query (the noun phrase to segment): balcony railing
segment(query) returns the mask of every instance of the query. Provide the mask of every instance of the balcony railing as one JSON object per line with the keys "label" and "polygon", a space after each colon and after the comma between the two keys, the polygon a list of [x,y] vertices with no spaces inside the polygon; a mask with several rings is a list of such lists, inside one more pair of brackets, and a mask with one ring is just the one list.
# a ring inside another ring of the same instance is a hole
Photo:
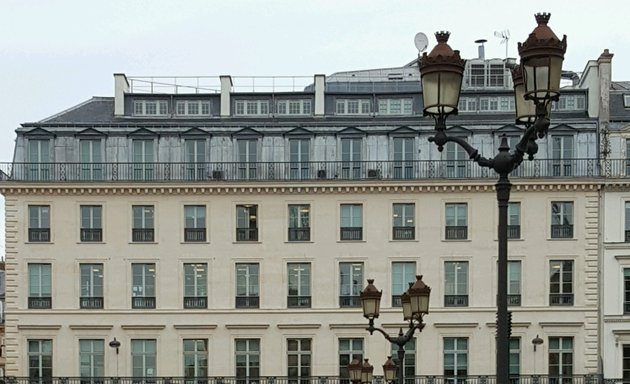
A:
{"label": "balcony railing", "polygon": [[509,294],[507,295],[508,301],[508,305],[511,306],[520,306],[521,304],[521,295],[519,294]]}
{"label": "balcony railing", "polygon": [[340,230],[340,240],[348,240],[357,241],[362,240],[362,236],[363,228],[361,227],[341,227]]}
{"label": "balcony railing", "polygon": [[206,228],[185,228],[185,242],[205,242],[206,240]]}
{"label": "balcony railing", "polygon": [[29,297],[28,300],[28,308],[31,309],[51,309],[52,307],[52,298],[50,297]]}
{"label": "balcony railing", "polygon": [[[401,170],[401,161],[357,161],[353,162],[327,161],[300,162],[299,178],[295,172],[295,162],[220,162],[186,163],[173,162],[133,163],[126,162],[106,163],[56,162],[48,163],[0,163],[0,182],[102,182],[175,182],[180,181],[190,183],[200,182],[278,181],[377,180],[434,179],[496,179],[497,175],[487,168],[483,168],[468,160],[418,160],[405,162],[405,168]],[[603,160],[582,158],[562,160],[546,159],[537,159],[526,161],[510,176],[515,179],[524,178],[630,178],[630,160],[622,159],[609,159]],[[97,168],[99,172],[85,172],[86,167]],[[190,169],[195,169],[192,177]]]}
{"label": "balcony railing", "polygon": [[152,309],[156,308],[156,302],[155,297],[132,297],[132,308],[137,309]]}
{"label": "balcony railing", "polygon": [[574,295],[569,293],[570,294],[550,294],[550,305],[559,306],[572,306],[573,304]]}
{"label": "balcony railing", "polygon": [[401,295],[392,295],[392,307],[401,307],[402,305],[401,299]]}
{"label": "balcony railing", "polygon": [[101,242],[102,240],[102,229],[100,228],[81,228],[80,230],[80,234],[81,242]]}
{"label": "balcony railing", "polygon": [[187,309],[206,309],[207,307],[207,297],[197,296],[188,296],[184,297],[184,308]]}
{"label": "balcony railing", "polygon": [[29,242],[50,242],[50,228],[29,228],[28,231]]}
{"label": "balcony railing", "polygon": [[520,225],[508,225],[507,229],[507,233],[508,239],[520,239],[521,235],[521,230]]}
{"label": "balcony railing", "polygon": [[153,242],[154,240],[154,229],[152,228],[133,228],[132,231],[132,241],[135,242]]}
{"label": "balcony railing", "polygon": [[[241,377],[226,376],[192,377],[95,377],[52,377],[36,379],[21,377],[5,376],[3,381],[8,384],[80,384],[84,383],[113,384],[130,384],[134,383],[143,384],[219,384],[255,383],[260,384],[290,384],[294,383],[309,384],[350,384],[350,379],[334,376],[291,377],[281,376],[271,376]],[[621,378],[605,378],[600,375],[593,374],[591,375],[570,375],[560,376],[538,375],[510,375],[510,383],[517,384],[620,384],[628,382]],[[404,382],[414,384],[497,384],[495,375],[444,376],[438,374],[430,376],[406,376]],[[382,384],[386,382],[383,377],[374,375],[372,384]]]}
{"label": "balcony railing", "polygon": [[450,240],[465,240],[468,238],[467,233],[467,226],[446,226],[445,229],[445,239]]}
{"label": "balcony railing", "polygon": [[551,225],[551,238],[573,238],[573,225]]}
{"label": "balcony railing", "polygon": [[393,240],[414,240],[415,238],[415,226],[407,226],[399,227],[395,226],[394,228],[393,226]]}
{"label": "balcony railing", "polygon": [[256,228],[236,228],[236,240],[240,242],[254,241],[258,241],[258,229]]}
{"label": "balcony railing", "polygon": [[103,301],[104,303],[103,297],[81,297],[80,300],[80,308],[85,309],[102,309],[103,307]]}
{"label": "balcony railing", "polygon": [[339,303],[340,307],[360,307],[361,305],[360,296],[356,295],[357,296],[351,296],[341,295],[343,296],[339,296]]}
{"label": "balcony railing", "polygon": [[236,296],[235,300],[235,304],[236,308],[259,308],[259,296]]}
{"label": "balcony railing", "polygon": [[447,307],[457,307],[468,306],[468,295],[445,295],[444,298],[444,306]]}
{"label": "balcony railing", "polygon": [[288,228],[288,237],[289,241],[310,241],[310,227],[303,227],[299,228]]}
{"label": "balcony railing", "polygon": [[287,299],[287,306],[290,308],[310,308],[311,306],[311,296],[288,296]]}

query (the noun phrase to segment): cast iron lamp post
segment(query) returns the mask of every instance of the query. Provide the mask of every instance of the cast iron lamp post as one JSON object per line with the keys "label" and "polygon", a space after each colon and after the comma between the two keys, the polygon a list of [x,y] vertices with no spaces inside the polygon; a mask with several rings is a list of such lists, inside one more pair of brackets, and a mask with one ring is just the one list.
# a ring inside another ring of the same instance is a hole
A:
{"label": "cast iron lamp post", "polygon": [[536,139],[544,137],[550,124],[551,102],[559,100],[562,64],[566,47],[566,34],[561,41],[547,25],[550,17],[549,13],[540,13],[535,15],[538,25],[523,43],[518,43],[518,50],[521,57],[521,64],[513,70],[516,113],[516,123],[526,126],[522,137],[511,153],[505,136],[502,137],[498,154],[493,158],[486,158],[479,155],[478,151],[461,138],[448,136],[446,132],[446,118],[450,115],[456,115],[465,63],[461,58],[457,50],[453,51],[447,43],[450,32],[439,32],[435,33],[438,44],[429,55],[425,52],[419,60],[424,104],[424,115],[433,117],[435,121],[435,136],[428,138],[437,145],[439,152],[449,142],[455,143],[465,150],[471,159],[483,167],[492,168],[499,176],[496,189],[499,212],[498,235],[497,333],[496,338],[496,375],[498,384],[509,384],[509,342],[511,322],[507,299],[507,214],[511,185],[508,175],[521,164],[526,153],[531,161],[538,150]]}
{"label": "cast iron lamp post", "polygon": [[[391,336],[380,328],[374,326],[374,319],[378,318],[380,313],[380,302],[382,294],[373,284],[374,279],[368,279],[368,284],[360,294],[364,317],[368,319],[369,323],[367,330],[371,335],[376,331],[382,334],[390,343],[398,346],[397,356],[398,354],[398,384],[403,384],[404,374],[403,370],[405,352],[404,347],[412,338],[415,331],[421,332],[425,324],[423,322],[423,316],[429,313],[429,301],[431,288],[424,284],[422,280],[422,276],[416,276],[416,281],[410,284],[409,289],[401,295],[401,301],[403,313],[403,319],[408,322],[408,329],[404,334],[401,326],[397,336]],[[383,367],[386,381],[393,381],[396,370],[396,364],[392,361],[390,356]]]}
{"label": "cast iron lamp post", "polygon": [[373,377],[373,365],[369,364],[368,359],[364,359],[364,363],[362,364],[359,359],[354,358],[348,366],[348,370],[351,381],[355,384],[371,384]]}

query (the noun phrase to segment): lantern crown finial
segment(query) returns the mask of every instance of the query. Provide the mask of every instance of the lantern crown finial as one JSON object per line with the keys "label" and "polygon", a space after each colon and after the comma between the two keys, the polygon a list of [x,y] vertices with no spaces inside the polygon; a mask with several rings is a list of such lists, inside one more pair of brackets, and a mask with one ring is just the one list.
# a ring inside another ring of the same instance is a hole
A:
{"label": "lantern crown finial", "polygon": [[548,24],[551,14],[550,13],[543,12],[535,14],[535,18],[539,26],[546,25]]}
{"label": "lantern crown finial", "polygon": [[446,31],[437,31],[436,33],[435,31],[435,36],[438,43],[447,43],[450,36],[450,32]]}

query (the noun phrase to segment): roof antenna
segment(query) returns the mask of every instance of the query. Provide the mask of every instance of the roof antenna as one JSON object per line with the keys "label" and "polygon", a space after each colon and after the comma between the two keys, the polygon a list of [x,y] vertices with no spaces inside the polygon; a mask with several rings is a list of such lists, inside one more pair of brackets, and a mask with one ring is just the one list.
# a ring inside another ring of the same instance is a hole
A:
{"label": "roof antenna", "polygon": [[509,45],[508,43],[510,38],[510,34],[509,30],[504,30],[502,31],[496,31],[494,32],[494,36],[502,39],[500,43],[501,44],[505,44],[505,57],[507,60],[508,56],[508,49]]}

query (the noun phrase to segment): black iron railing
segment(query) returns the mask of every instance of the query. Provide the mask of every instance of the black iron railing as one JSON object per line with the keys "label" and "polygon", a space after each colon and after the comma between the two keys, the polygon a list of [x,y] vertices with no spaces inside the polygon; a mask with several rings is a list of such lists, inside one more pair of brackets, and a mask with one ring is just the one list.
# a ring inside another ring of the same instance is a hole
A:
{"label": "black iron railing", "polygon": [[551,225],[551,238],[573,238],[573,225]]}
{"label": "black iron railing", "polygon": [[360,307],[361,305],[360,296],[356,295],[351,296],[343,295],[339,297],[339,303],[340,307]]}
{"label": "black iron railing", "polygon": [[236,240],[240,242],[253,241],[258,241],[258,229],[256,228],[236,228]]}
{"label": "black iron railing", "polygon": [[444,298],[444,306],[447,307],[455,307],[468,306],[468,295],[445,295]]}
{"label": "black iron railing", "polygon": [[48,309],[52,308],[52,298],[50,297],[29,297],[28,300],[28,308],[31,309]]}
{"label": "black iron railing", "polygon": [[236,296],[235,299],[235,304],[236,308],[259,308],[259,296]]}
{"label": "black iron railing", "polygon": [[156,308],[156,301],[155,297],[132,297],[132,308],[137,309],[152,309]]}
{"label": "black iron railing", "polygon": [[185,242],[205,242],[206,240],[206,228],[185,228]]}
{"label": "black iron railing", "polygon": [[184,308],[187,309],[206,309],[207,307],[207,297],[203,296],[185,296],[184,299]]}
{"label": "black iron railing", "polygon": [[549,298],[550,302],[550,305],[559,306],[572,306],[574,303],[574,295],[570,293],[566,294],[550,294]]}
{"label": "black iron railing", "polygon": [[508,294],[508,305],[513,306],[520,306],[521,304],[521,295],[519,294]]}
{"label": "black iron railing", "polygon": [[362,236],[363,228],[361,227],[341,227],[340,230],[340,240],[348,240],[357,241],[362,240]]}
{"label": "black iron railing", "polygon": [[80,236],[81,242],[101,242],[102,240],[102,229],[100,228],[81,228],[80,231]]}
{"label": "black iron railing", "polygon": [[132,231],[132,241],[135,242],[154,242],[154,228],[133,228]]}
{"label": "black iron railing", "polygon": [[400,227],[398,226],[394,226],[393,229],[393,240],[414,240],[415,238],[415,226],[404,226]]}
{"label": "black iron railing", "polygon": [[50,242],[50,228],[29,228],[28,231],[29,242]]}
{"label": "black iron railing", "polygon": [[[51,377],[35,378],[6,376],[2,378],[5,384],[134,384],[243,384],[261,384],[351,384],[349,379],[336,376],[298,377],[274,376],[240,377],[227,376],[223,377],[123,377]],[[569,375],[561,376],[539,375],[510,375],[510,384],[624,384],[628,381],[620,378],[605,378],[600,375],[593,374],[591,375]],[[405,376],[405,384],[497,384],[495,376],[489,375],[447,376],[437,375]],[[374,375],[372,384],[385,384],[384,377]]]}
{"label": "black iron railing", "polygon": [[445,229],[445,239],[448,240],[465,240],[469,237],[467,231],[468,227],[466,226],[446,226]]}
{"label": "black iron railing", "polygon": [[103,297],[81,297],[80,300],[80,308],[85,309],[102,309],[104,301]]}
{"label": "black iron railing", "polygon": [[310,241],[310,227],[302,227],[298,228],[297,227],[293,228],[288,228],[288,240],[291,241]]}
{"label": "black iron railing", "polygon": [[507,233],[508,239],[520,239],[521,235],[521,230],[520,225],[508,225],[507,229]]}
{"label": "black iron railing", "polygon": [[287,299],[287,306],[290,308],[310,308],[311,306],[311,296],[288,296]]}
{"label": "black iron railing", "polygon": [[[295,163],[287,162],[259,162],[251,163],[229,162],[188,163],[168,162],[142,163],[89,163],[67,162],[35,163],[0,163],[0,182],[22,181],[29,182],[110,182],[114,181],[159,182],[181,181],[188,182],[229,181],[298,181],[321,180],[394,180],[417,179],[493,179],[497,176],[491,171],[467,160],[418,160],[406,162],[402,168],[399,161],[359,161],[355,162],[323,161],[301,162],[299,174],[295,170]],[[513,178],[591,178],[595,177],[630,178],[630,160],[622,159],[569,159],[565,160],[543,159],[537,159],[530,161],[526,161],[512,174]],[[86,169],[97,170],[86,173]]]}

